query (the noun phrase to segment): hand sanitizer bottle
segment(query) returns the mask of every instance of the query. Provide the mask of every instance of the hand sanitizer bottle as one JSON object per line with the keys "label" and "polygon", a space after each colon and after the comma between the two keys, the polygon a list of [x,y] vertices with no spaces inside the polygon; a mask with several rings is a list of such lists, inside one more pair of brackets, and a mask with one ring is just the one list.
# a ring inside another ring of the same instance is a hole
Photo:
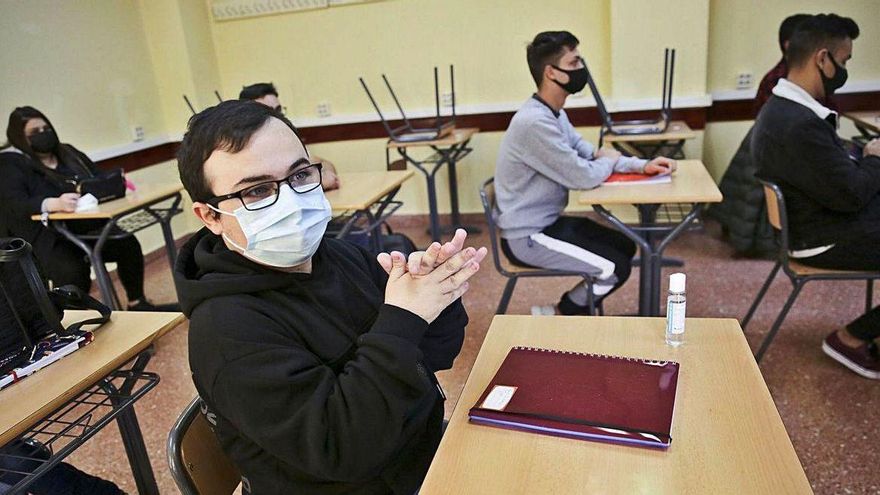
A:
{"label": "hand sanitizer bottle", "polygon": [[683,273],[675,273],[670,276],[667,304],[666,319],[667,317],[666,336],[666,343],[675,347],[681,345],[684,341],[686,302],[685,288],[686,286],[686,275]]}

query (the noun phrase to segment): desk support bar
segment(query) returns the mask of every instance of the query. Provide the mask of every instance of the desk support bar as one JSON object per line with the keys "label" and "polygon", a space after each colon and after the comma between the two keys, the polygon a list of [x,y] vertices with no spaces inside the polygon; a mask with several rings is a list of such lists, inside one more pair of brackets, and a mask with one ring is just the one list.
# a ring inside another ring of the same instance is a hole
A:
{"label": "desk support bar", "polygon": [[629,226],[620,220],[604,207],[600,205],[592,205],[595,211],[638,245],[640,250],[640,266],[639,315],[644,316],[659,316],[659,305],[661,281],[662,257],[663,252],[668,246],[698,215],[703,205],[699,203],[694,203],[690,211],[681,222],[669,231],[667,235],[657,242],[649,233],[641,236],[638,230],[646,227],[658,205],[638,205],[643,226],[639,227]]}
{"label": "desk support bar", "polygon": [[27,488],[115,419],[118,424],[140,495],[158,495],[158,489],[133,407],[134,403],[159,383],[158,375],[144,371],[152,353],[151,348],[139,353],[131,368],[115,370],[51,413],[19,436],[18,440],[34,441],[50,450],[51,454],[47,459],[40,454],[41,447],[22,448],[11,453],[0,450],[0,459],[17,461],[32,467],[26,471],[15,471],[0,469],[0,483],[13,484],[8,494],[27,493]]}
{"label": "desk support bar", "polygon": [[[139,208],[108,219],[98,235],[79,235],[72,232],[67,225],[67,221],[50,221],[49,226],[54,229],[84,252],[88,258],[95,274],[102,300],[109,308],[117,310],[121,309],[121,304],[103,260],[103,247],[108,240],[129,236],[138,231],[158,223],[162,229],[165,243],[165,247],[172,270],[176,259],[176,244],[174,240],[170,222],[173,216],[181,212],[179,205],[181,201],[180,191],[173,194],[159,198]],[[152,217],[152,221],[139,223],[129,230],[120,227],[121,221],[139,213],[144,212]],[[151,207],[161,202],[174,198],[170,208],[156,209]],[[85,241],[93,241],[94,246]]]}
{"label": "desk support bar", "polygon": [[[456,172],[456,163],[470,153],[473,149],[468,146],[470,139],[447,147],[432,145],[430,147],[435,153],[430,157],[420,160],[416,159],[408,153],[406,147],[400,147],[396,148],[398,152],[407,163],[411,164],[425,176],[428,196],[430,223],[430,233],[433,241],[440,241],[443,231],[440,225],[437,200],[436,185],[436,173],[445,165],[449,165],[449,177],[452,229],[461,227],[459,210]],[[467,231],[478,233],[479,229],[471,227],[466,227]],[[386,147],[386,162],[390,163],[390,152]],[[433,163],[434,165],[429,171],[426,164]]]}

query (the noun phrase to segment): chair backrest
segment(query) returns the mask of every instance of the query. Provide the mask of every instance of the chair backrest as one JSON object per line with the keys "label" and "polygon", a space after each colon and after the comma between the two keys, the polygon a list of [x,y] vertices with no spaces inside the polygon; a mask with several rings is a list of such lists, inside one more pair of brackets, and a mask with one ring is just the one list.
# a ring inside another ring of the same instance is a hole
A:
{"label": "chair backrest", "polygon": [[488,226],[488,230],[494,263],[497,271],[503,275],[508,276],[508,271],[504,269],[501,263],[497,226],[494,219],[494,212],[496,205],[496,199],[494,183],[494,177],[490,177],[481,185],[480,194],[486,220]]}
{"label": "chair backrest", "polygon": [[169,434],[167,445],[167,456],[172,477],[183,495],[225,495],[234,493],[241,481],[241,476],[238,470],[222,449],[205,416],[201,410],[203,402],[197,396],[183,411]]}
{"label": "chair backrest", "polygon": [[778,235],[782,258],[787,260],[788,246],[788,234],[787,215],[783,193],[776,183],[760,180],[763,186],[767,210],[768,222]]}

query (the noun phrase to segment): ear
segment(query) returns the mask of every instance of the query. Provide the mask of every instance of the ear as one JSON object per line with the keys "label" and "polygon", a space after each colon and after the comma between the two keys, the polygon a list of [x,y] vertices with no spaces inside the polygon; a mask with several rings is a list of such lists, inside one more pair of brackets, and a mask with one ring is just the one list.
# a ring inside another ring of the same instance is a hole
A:
{"label": "ear", "polygon": [[548,81],[556,80],[556,76],[555,75],[554,70],[549,64],[544,66],[543,79],[544,81]]}
{"label": "ear", "polygon": [[208,207],[207,204],[200,202],[194,202],[192,206],[194,213],[210,231],[216,235],[220,235],[222,232],[222,226],[220,222],[220,214]]}

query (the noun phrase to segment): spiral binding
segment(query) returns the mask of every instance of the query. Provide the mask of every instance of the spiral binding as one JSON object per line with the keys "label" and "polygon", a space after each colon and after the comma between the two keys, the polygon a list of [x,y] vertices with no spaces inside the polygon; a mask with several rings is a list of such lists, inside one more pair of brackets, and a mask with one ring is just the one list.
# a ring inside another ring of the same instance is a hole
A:
{"label": "spiral binding", "polygon": [[617,356],[601,354],[557,350],[541,348],[520,346],[514,346],[512,350],[522,350],[553,353],[558,354],[576,355],[581,356],[586,356],[598,358],[622,360],[641,363],[656,366],[664,366],[671,363],[675,365],[675,361],[670,361],[645,359]]}

